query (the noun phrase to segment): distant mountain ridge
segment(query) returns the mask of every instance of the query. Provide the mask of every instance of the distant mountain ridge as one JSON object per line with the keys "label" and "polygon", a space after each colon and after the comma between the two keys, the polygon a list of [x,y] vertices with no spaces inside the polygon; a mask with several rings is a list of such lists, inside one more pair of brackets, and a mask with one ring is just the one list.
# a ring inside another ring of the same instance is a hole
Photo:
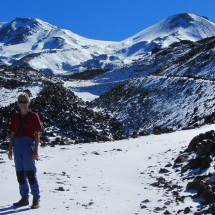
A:
{"label": "distant mountain ridge", "polygon": [[65,74],[69,75],[91,69],[98,69],[103,68],[109,70],[115,69],[131,63],[142,58],[142,56],[146,55],[154,50],[167,47],[172,43],[184,40],[197,41],[215,35],[215,24],[203,17],[191,14],[185,13],[171,16],[127,39],[120,42],[103,41],[88,39],[80,36],[70,31],[61,29],[48,23],[38,19],[26,18],[17,18],[11,22],[0,24],[0,63],[18,66],[29,66],[40,71],[51,74],[60,75]]}

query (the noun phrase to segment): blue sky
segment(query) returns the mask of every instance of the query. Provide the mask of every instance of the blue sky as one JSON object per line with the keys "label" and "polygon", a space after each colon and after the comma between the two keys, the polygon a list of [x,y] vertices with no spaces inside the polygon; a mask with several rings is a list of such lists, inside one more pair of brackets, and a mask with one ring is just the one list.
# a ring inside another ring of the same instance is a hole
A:
{"label": "blue sky", "polygon": [[26,0],[5,0],[0,3],[1,12],[0,13],[0,21],[10,22],[17,17],[39,18],[44,21],[48,22],[61,28],[67,29],[81,36],[93,39],[104,40],[119,41],[128,38],[150,26],[172,15],[185,12],[200,15],[207,16],[209,20],[215,23],[215,0],[38,0],[34,1]]}

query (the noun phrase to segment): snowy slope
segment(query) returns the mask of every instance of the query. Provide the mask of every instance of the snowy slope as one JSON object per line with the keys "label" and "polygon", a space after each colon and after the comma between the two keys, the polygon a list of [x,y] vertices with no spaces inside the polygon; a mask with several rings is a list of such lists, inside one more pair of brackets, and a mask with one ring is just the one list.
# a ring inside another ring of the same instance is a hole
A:
{"label": "snowy slope", "polygon": [[198,16],[193,14],[185,13],[173,15],[146,29],[131,37],[123,41],[125,44],[134,43],[138,43],[144,41],[157,43],[161,47],[166,47],[174,42],[178,42],[182,40],[186,40],[195,41],[200,40],[207,37],[214,36],[215,28],[215,24],[210,21],[204,17]]}
{"label": "snowy slope", "polygon": [[192,78],[182,77],[149,76],[148,76],[127,81],[103,95],[102,95],[93,102],[96,106],[111,114],[123,123],[123,127],[130,132],[134,131],[138,133],[159,132],[159,130],[166,131],[176,130],[201,125],[205,123],[215,111],[214,106],[215,108],[215,82],[208,80],[196,80]]}
{"label": "snowy slope", "polygon": [[[175,133],[160,135],[152,135],[138,138],[106,143],[95,143],[78,145],[49,147],[40,147],[40,160],[37,162],[41,193],[41,208],[37,210],[30,210],[28,206],[19,209],[15,209],[10,205],[19,199],[18,188],[15,173],[13,161],[9,161],[6,154],[1,151],[0,156],[1,175],[0,179],[1,189],[1,197],[0,210],[0,214],[36,214],[57,215],[61,214],[92,215],[117,215],[121,214],[126,215],[137,214],[141,215],[150,214],[163,214],[166,210],[171,214],[177,214],[189,206],[191,210],[190,214],[194,214],[200,207],[199,202],[191,199],[189,192],[185,192],[187,181],[183,181],[179,172],[175,172],[170,166],[168,174],[162,174],[158,171],[169,163],[173,164],[174,160],[179,155],[179,151],[187,147],[192,138],[198,134],[213,129],[215,125],[209,125],[199,129],[175,132]],[[164,177],[173,184],[182,187],[181,191],[177,190],[181,195],[186,196],[184,202],[178,201],[172,196],[172,192],[165,192],[162,188],[151,186],[160,177]]]}
{"label": "snowy slope", "polygon": [[172,77],[191,77],[201,79],[205,79],[214,80],[214,72],[215,40],[214,36],[194,42],[190,41],[183,41],[172,44],[166,48],[159,49],[151,54],[147,54],[143,55],[140,59],[131,63],[109,71],[99,75],[91,80],[85,81],[71,82],[69,81],[65,84],[72,89],[75,90],[78,95],[81,96],[82,92],[87,92],[92,94],[96,96],[100,96],[115,86],[120,84],[122,81],[129,80],[133,78],[141,77],[145,77],[151,75],[158,75]]}

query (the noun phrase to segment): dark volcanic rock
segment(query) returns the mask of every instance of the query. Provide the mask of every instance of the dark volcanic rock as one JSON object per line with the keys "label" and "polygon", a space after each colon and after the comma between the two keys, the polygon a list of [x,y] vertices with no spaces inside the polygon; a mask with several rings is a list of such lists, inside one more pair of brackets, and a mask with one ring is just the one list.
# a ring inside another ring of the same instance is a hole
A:
{"label": "dark volcanic rock", "polygon": [[74,140],[81,142],[101,141],[105,141],[113,139],[121,139],[123,134],[121,130],[121,124],[114,119],[107,115],[104,115],[87,108],[84,102],[76,96],[71,91],[66,89],[60,84],[48,83],[44,88],[39,94],[37,98],[32,101],[32,108],[41,115],[41,119],[49,132],[49,127],[55,127],[58,134],[59,135],[67,136]]}
{"label": "dark volcanic rock", "polygon": [[[30,107],[31,110],[38,113],[44,126],[45,130],[42,134],[41,139],[43,145],[50,144],[48,137],[67,137],[71,139],[73,143],[100,141],[109,141],[115,139],[120,139],[124,138],[124,134],[121,128],[122,125],[113,118],[108,115],[93,111],[92,109],[88,108],[84,101],[74,95],[74,93],[67,89],[59,82],[49,80],[36,75],[37,73],[28,79],[26,73],[27,72],[20,72],[20,76],[24,75],[22,81],[29,84],[35,81],[41,81],[43,84],[43,88],[36,98],[32,99]],[[18,111],[17,102],[5,107],[0,108],[1,123],[0,127],[1,147],[7,148],[10,122],[11,118],[16,111]],[[16,74],[16,71],[11,71],[6,74],[11,77],[11,81],[7,84],[9,88],[20,86],[20,81]],[[65,142],[59,139],[56,144],[62,144]],[[16,85],[12,84],[14,79]],[[11,68],[6,67],[9,71]]]}
{"label": "dark volcanic rock", "polygon": [[215,141],[215,134],[214,130],[212,130],[198,135],[191,140],[187,148],[183,153],[182,151],[175,161],[177,163],[182,163],[182,166],[178,166],[178,168],[181,168],[181,173],[185,174],[186,171],[188,175],[183,178],[183,180],[191,180],[189,179],[194,178],[193,180],[188,182],[186,189],[187,191],[192,190],[196,190],[196,195],[193,195],[193,198],[199,197],[201,201],[201,204],[206,205],[215,203],[215,187],[214,174],[205,172],[210,168],[213,163],[214,158],[215,154],[214,155]]}

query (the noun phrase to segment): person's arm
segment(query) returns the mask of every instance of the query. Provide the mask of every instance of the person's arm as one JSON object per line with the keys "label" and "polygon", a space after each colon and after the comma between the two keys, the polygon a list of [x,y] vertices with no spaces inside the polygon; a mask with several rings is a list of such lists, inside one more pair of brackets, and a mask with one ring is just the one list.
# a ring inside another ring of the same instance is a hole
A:
{"label": "person's arm", "polygon": [[12,132],[11,132],[10,136],[9,149],[8,157],[11,161],[13,158],[12,154],[13,152],[13,148],[14,134],[16,133]]}
{"label": "person's arm", "polygon": [[40,142],[40,133],[41,132],[37,131],[34,133],[35,137],[35,147],[33,153],[33,160],[38,160],[39,155],[38,154],[38,150]]}

